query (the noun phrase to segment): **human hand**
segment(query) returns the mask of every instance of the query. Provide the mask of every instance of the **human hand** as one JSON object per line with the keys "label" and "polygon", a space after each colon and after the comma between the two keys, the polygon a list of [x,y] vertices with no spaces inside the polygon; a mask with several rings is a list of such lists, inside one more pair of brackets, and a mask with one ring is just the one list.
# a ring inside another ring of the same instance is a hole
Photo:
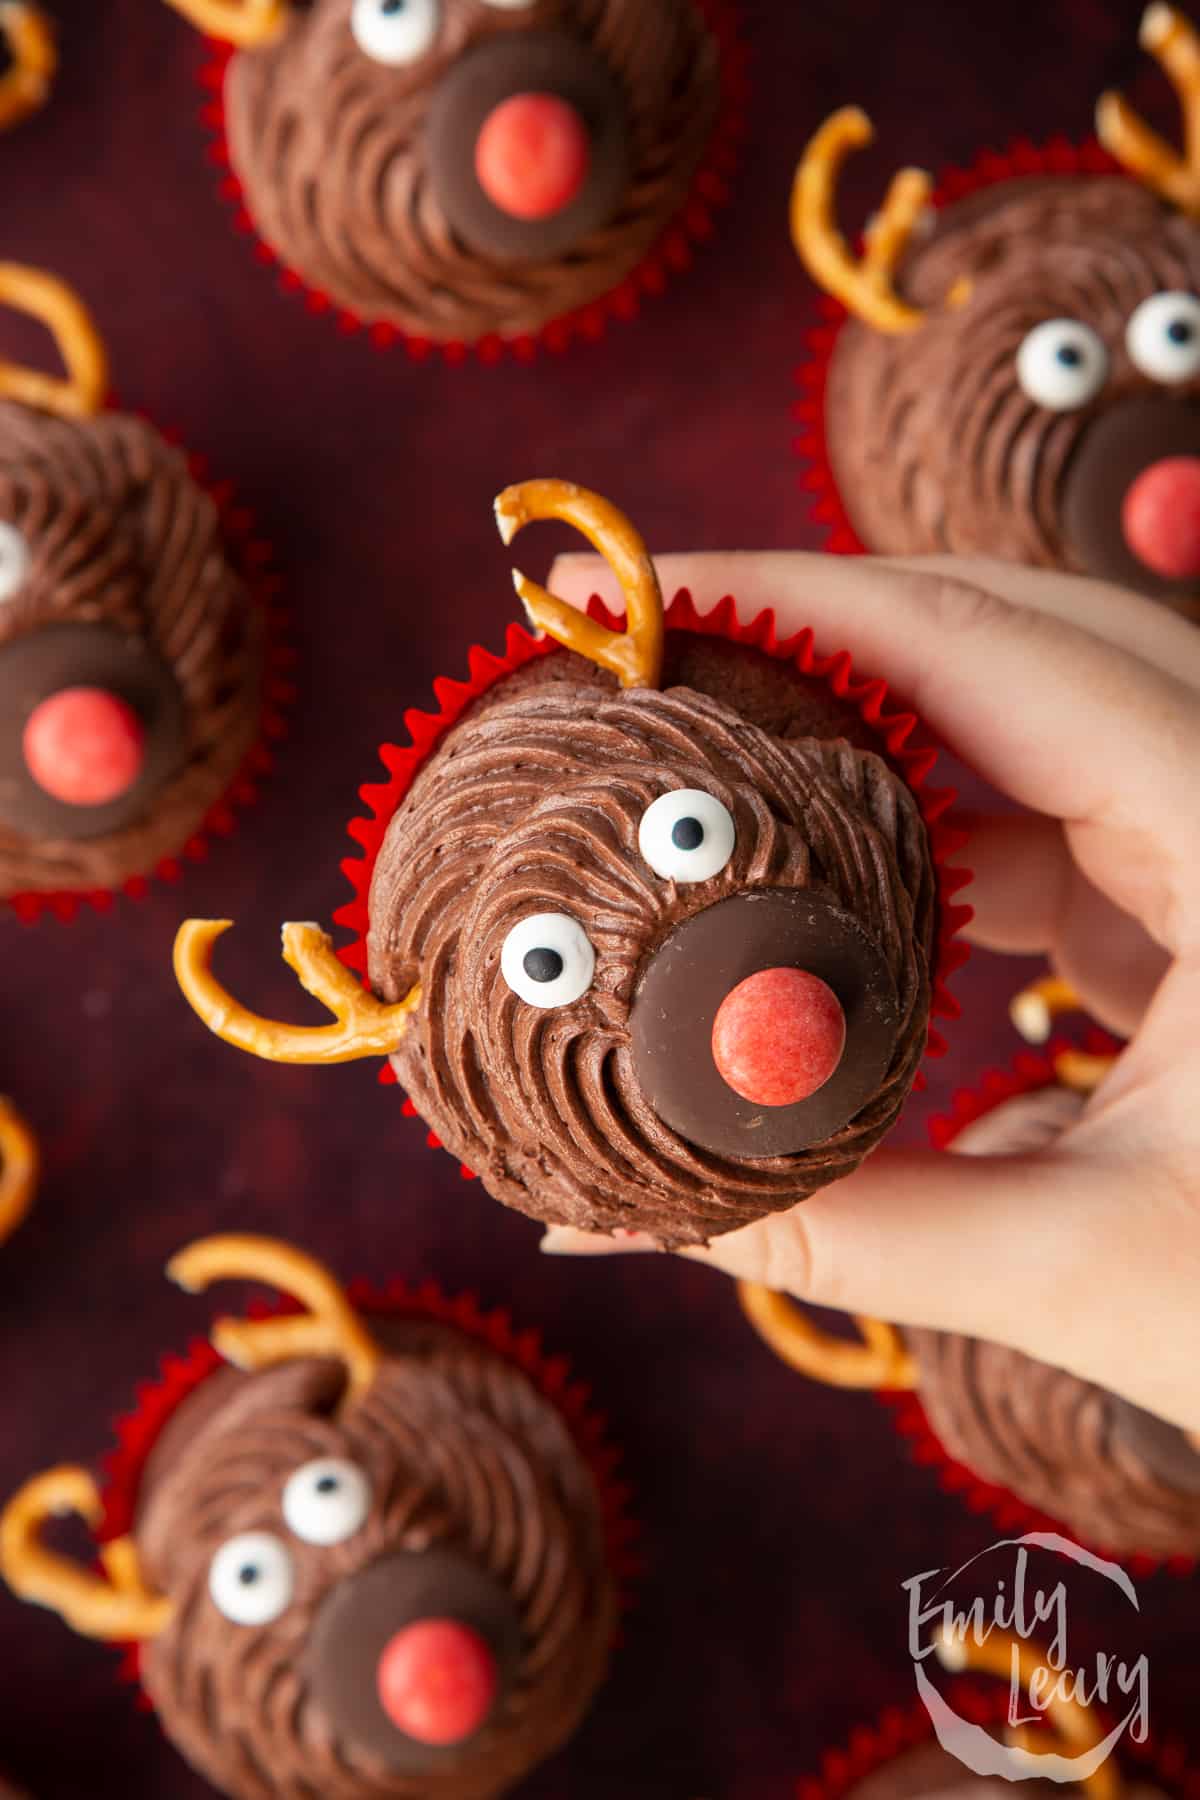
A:
{"label": "human hand", "polygon": [[[844,559],[794,553],[659,557],[663,590],[689,587],[702,611],[731,591],[745,617],[772,606],[784,631],[810,625],[820,646],[847,647],[861,671],[882,674],[963,761],[1027,810],[1016,816],[972,818],[967,858],[974,870],[972,939],[995,950],[1045,953],[1097,1018],[1132,1041],[1077,1120],[1050,1148],[1024,1155],[953,1159],[941,1154],[881,1149],[856,1172],[794,1208],[683,1254],[734,1275],[847,1311],[988,1338],[1097,1382],[1191,1431],[1200,1430],[1200,805],[1200,631],[1167,611],[1104,584],[984,561]],[[593,591],[622,610],[610,571],[592,556],[564,556],[553,566],[551,591],[582,606]],[[610,1253],[650,1246],[552,1229],[542,1247],[554,1254]]]}

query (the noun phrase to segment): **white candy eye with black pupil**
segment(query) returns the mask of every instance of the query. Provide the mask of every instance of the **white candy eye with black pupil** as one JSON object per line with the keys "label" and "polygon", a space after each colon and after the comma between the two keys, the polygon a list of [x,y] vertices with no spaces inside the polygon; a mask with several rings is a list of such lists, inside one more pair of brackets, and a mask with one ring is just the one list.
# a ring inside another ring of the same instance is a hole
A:
{"label": "white candy eye with black pupil", "polygon": [[1126,332],[1126,344],[1131,360],[1141,372],[1160,383],[1175,384],[1195,378],[1200,372],[1200,298],[1187,291],[1157,293],[1145,301],[1131,315]]}
{"label": "white candy eye with black pupil", "polygon": [[365,1473],[354,1463],[338,1458],[324,1458],[305,1464],[290,1476],[283,1490],[282,1509],[285,1521],[295,1536],[307,1543],[328,1546],[343,1542],[360,1529],[370,1513],[371,1493]]}
{"label": "white candy eye with black pupil", "polygon": [[1017,352],[1017,373],[1020,386],[1028,397],[1038,405],[1052,411],[1071,411],[1083,407],[1099,393],[1107,379],[1109,362],[1106,346],[1094,330],[1080,321],[1065,318],[1044,321],[1027,334]]}
{"label": "white candy eye with black pupil", "polygon": [[246,1532],[227,1540],[214,1554],[209,1569],[209,1593],[218,1610],[233,1623],[248,1626],[263,1626],[281,1616],[291,1602],[294,1590],[294,1570],[290,1554],[281,1539],[267,1532]]}
{"label": "white candy eye with black pupil", "polygon": [[11,524],[0,520],[0,602],[6,601],[18,592],[28,577],[31,561],[28,545],[22,534]]}
{"label": "white candy eye with black pupil", "polygon": [[439,16],[439,0],[354,0],[350,21],[351,31],[359,48],[371,59],[386,66],[400,67],[417,61],[431,49],[437,36]]}
{"label": "white candy eye with black pupil", "polygon": [[559,913],[539,913],[523,919],[509,930],[501,950],[501,972],[510,990],[527,1003],[544,1010],[566,1006],[582,997],[592,985],[595,969],[595,952],[585,932],[572,916]]}
{"label": "white candy eye with black pupil", "polygon": [[656,874],[680,884],[697,883],[713,878],[727,866],[735,849],[736,833],[732,815],[718,799],[702,790],[683,789],[661,795],[643,814],[639,827],[639,848],[642,856]]}

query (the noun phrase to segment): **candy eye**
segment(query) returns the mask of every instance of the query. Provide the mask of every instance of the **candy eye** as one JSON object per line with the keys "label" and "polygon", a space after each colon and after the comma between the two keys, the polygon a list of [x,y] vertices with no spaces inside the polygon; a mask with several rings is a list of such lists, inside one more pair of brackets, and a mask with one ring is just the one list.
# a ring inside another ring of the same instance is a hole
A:
{"label": "candy eye", "polygon": [[291,1475],[282,1492],[282,1512],[289,1529],[305,1543],[324,1546],[341,1543],[360,1529],[370,1512],[371,1494],[366,1475],[357,1465],[346,1460],[327,1458],[305,1464]]}
{"label": "candy eye", "polygon": [[31,561],[28,545],[20,532],[9,523],[0,521],[0,602],[9,599],[18,591],[28,577]]}
{"label": "candy eye", "polygon": [[215,1553],[209,1568],[209,1593],[218,1610],[233,1623],[248,1626],[264,1626],[279,1617],[291,1603],[294,1587],[294,1574],[291,1556],[283,1543],[267,1532],[247,1532],[229,1539]]}
{"label": "candy eye", "polygon": [[1126,345],[1132,361],[1146,375],[1159,382],[1169,384],[1184,382],[1200,374],[1200,298],[1187,292],[1164,292],[1147,299],[1134,311],[1127,326]]}
{"label": "candy eye", "polygon": [[369,58],[388,66],[401,66],[414,62],[427,53],[436,38],[438,22],[438,0],[354,0],[350,21],[352,33],[359,47]]}
{"label": "candy eye", "polygon": [[675,790],[657,798],[645,812],[639,826],[639,851],[657,875],[681,884],[703,882],[722,872],[734,852],[736,837],[734,822],[730,812],[718,799],[701,790]]}
{"label": "candy eye", "polygon": [[1022,389],[1036,404],[1054,411],[1071,411],[1085,406],[1102,389],[1108,373],[1108,353],[1100,337],[1088,326],[1072,319],[1054,319],[1036,326],[1024,339],[1017,353],[1017,374]]}
{"label": "candy eye", "polygon": [[535,1007],[547,1009],[568,1005],[583,996],[591,986],[595,968],[595,952],[585,932],[574,918],[560,913],[538,913],[519,922],[508,932],[501,951],[501,970],[508,987],[519,997]]}

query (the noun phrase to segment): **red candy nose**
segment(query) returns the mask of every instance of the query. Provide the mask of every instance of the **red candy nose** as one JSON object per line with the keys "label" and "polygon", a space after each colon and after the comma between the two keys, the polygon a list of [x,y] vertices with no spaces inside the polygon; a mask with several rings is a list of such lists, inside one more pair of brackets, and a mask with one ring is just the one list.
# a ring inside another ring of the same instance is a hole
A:
{"label": "red candy nose", "polygon": [[1147,467],[1129,486],[1122,507],[1122,526],[1128,547],[1151,571],[1168,580],[1185,580],[1200,576],[1200,457],[1180,456],[1163,459]]}
{"label": "red candy nose", "polygon": [[23,735],[23,752],[29,772],[40,787],[58,801],[77,806],[99,806],[120,798],[138,779],[144,761],[144,729],[137,715],[125,701],[105,689],[83,686],[63,689],[41,701],[29,716]]}
{"label": "red candy nose", "polygon": [[472,1628],[450,1619],[425,1619],[405,1627],[390,1640],[380,1658],[376,1677],[380,1702],[393,1725],[418,1742],[434,1747],[461,1743],[482,1728],[494,1704],[499,1684],[495,1658],[487,1642]]}
{"label": "red candy nose", "polygon": [[517,94],[499,104],[485,120],[476,143],[475,162],[477,178],[485,194],[498,209],[517,219],[535,221],[557,214],[575,199],[586,182],[591,155],[588,129],[575,106],[547,92]]}
{"label": "red candy nose", "polygon": [[823,1086],[840,1064],[845,1042],[845,1017],[839,1001],[827,984],[812,974],[793,968],[779,967],[757,972],[734,987],[719,1007],[712,1031],[712,1054],[718,1071],[728,1086],[745,1099],[762,1106],[787,1106],[807,1098]]}

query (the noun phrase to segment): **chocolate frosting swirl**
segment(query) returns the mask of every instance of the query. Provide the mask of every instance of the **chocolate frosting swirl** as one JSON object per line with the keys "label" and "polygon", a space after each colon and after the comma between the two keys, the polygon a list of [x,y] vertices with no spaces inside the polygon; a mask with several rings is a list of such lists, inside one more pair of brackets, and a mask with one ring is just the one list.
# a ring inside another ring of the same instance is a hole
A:
{"label": "chocolate frosting swirl", "polygon": [[[51,651],[54,642],[78,644],[79,635],[52,639],[51,627],[94,628],[98,656],[124,641],[160,664],[165,703],[182,712],[180,741],[142,813],[91,838],[22,828],[9,806],[0,818],[0,894],[114,887],[179,851],[231,783],[257,732],[261,696],[262,626],[240,580],[227,562],[215,505],[188,473],[185,458],[141,420],[112,413],[81,421],[60,419],[11,403],[0,403],[0,520],[19,532],[30,560],[26,578],[0,606],[0,699],[16,683],[3,712],[16,731],[27,651]],[[72,655],[65,656],[60,685],[72,685]],[[19,747],[7,746],[4,756],[19,759]]]}
{"label": "chocolate frosting swirl", "polygon": [[[905,297],[928,310],[925,322],[910,334],[888,335],[851,320],[838,335],[826,399],[826,432],[833,474],[856,530],[871,550],[891,554],[946,552],[980,554],[1086,574],[1115,574],[1094,566],[1065,519],[1064,490],[1092,425],[1128,400],[1153,394],[1166,406],[1189,409],[1200,397],[1200,377],[1165,392],[1132,364],[1125,342],[1126,325],[1139,303],[1162,290],[1200,292],[1200,230],[1135,183],[1117,176],[1013,180],[939,212],[935,229],[906,259],[898,285]],[[1099,397],[1078,412],[1056,412],[1036,405],[1016,379],[1016,355],[1023,338],[1037,323],[1063,317],[1083,321],[1099,334],[1110,356],[1109,379]],[[944,304],[955,282],[965,275],[973,285],[966,305]],[[1158,591],[1148,569],[1138,584]]]}
{"label": "chocolate frosting swirl", "polygon": [[[1011,1349],[967,1337],[913,1329],[904,1334],[919,1363],[919,1391],[929,1422],[947,1452],[985,1481],[1010,1489],[1033,1508],[1062,1520],[1081,1537],[1115,1551],[1164,1557],[1200,1555],[1200,1457],[1181,1432],[1091,1383]],[[1007,1102],[958,1135],[954,1151],[985,1155],[1045,1150],[1079,1116],[1084,1101],[1066,1090],[1051,1089]]]}
{"label": "chocolate frosting swirl", "polygon": [[[419,336],[445,341],[526,334],[612,290],[640,262],[683,206],[715,123],[719,90],[718,50],[692,0],[534,0],[516,9],[480,4],[480,0],[444,0],[436,38],[430,51],[409,67],[385,67],[361,51],[349,28],[352,0],[315,0],[275,46],[235,55],[226,76],[226,118],[231,156],[257,227],[270,246],[310,284],[367,320],[388,322]],[[592,53],[618,84],[627,108],[632,175],[618,210],[564,251],[512,260],[474,252],[455,232],[437,196],[425,130],[440,85],[465,56],[501,37],[525,32],[560,33]]]}
{"label": "chocolate frosting swirl", "polygon": [[[235,1800],[317,1800],[494,1800],[562,1744],[576,1727],[605,1673],[616,1608],[595,1485],[557,1413],[513,1366],[447,1327],[387,1324],[376,1334],[389,1351],[365,1397],[341,1412],[341,1367],[325,1360],[299,1360],[253,1376],[220,1369],[184,1402],[153,1451],[140,1494],[135,1536],[146,1579],[176,1602],[175,1618],[163,1635],[142,1647],[142,1678],[169,1737],[197,1769]],[[422,1767],[394,1765],[336,1730],[315,1695],[307,1655],[316,1617],[332,1591],[389,1555],[453,1550],[509,1595],[520,1623],[520,1660],[493,1713],[476,1736],[456,1749],[431,1751]],[[275,1622],[258,1628],[232,1623],[208,1594],[208,1567],[219,1545],[243,1531],[267,1531],[285,1540],[295,1568],[294,1600]],[[329,1548],[303,1543],[289,1532],[281,1511],[281,1488],[299,1466],[325,1456],[351,1460],[367,1475],[373,1497],[369,1517],[353,1536]]]}
{"label": "chocolate frosting swirl", "polygon": [[[577,658],[561,652],[497,685],[430,758],[389,826],[371,884],[368,959],[372,987],[390,1001],[422,983],[420,1010],[392,1063],[421,1115],[499,1200],[545,1222],[648,1231],[666,1246],[696,1243],[792,1204],[853,1169],[895,1122],[923,1053],[928,1021],[936,891],[924,826],[910,791],[877,755],[816,734],[838,730],[828,690],[760,654],[700,638],[683,647],[672,632],[668,652],[667,691],[619,691]],[[737,893],[809,889],[849,912],[886,957],[899,997],[899,1024],[889,1067],[876,1092],[836,1135],[793,1154],[753,1158],[709,1153],[678,1137],[655,1113],[639,1085],[630,1046],[630,1010],[645,963],[678,922]],[[733,813],[737,845],[723,872],[685,886],[655,876],[639,855],[638,822],[659,794],[678,788],[704,788]],[[500,949],[514,922],[540,912],[564,912],[582,924],[597,954],[594,984],[576,1003],[553,1010],[532,1007],[511,991],[500,971]]]}

